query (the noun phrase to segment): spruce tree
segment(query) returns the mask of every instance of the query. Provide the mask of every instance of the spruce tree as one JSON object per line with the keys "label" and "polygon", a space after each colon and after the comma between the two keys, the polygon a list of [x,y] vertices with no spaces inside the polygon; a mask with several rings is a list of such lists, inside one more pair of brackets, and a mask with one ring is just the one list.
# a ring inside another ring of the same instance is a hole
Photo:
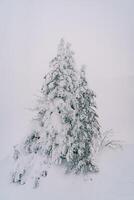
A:
{"label": "spruce tree", "polygon": [[50,72],[44,77],[44,81],[41,90],[40,98],[37,101],[33,123],[33,128],[30,135],[19,145],[15,146],[14,153],[15,166],[12,172],[12,181],[17,183],[24,184],[26,181],[30,173],[34,180],[34,187],[38,187],[40,178],[47,175],[47,167],[53,164],[59,165],[63,165],[67,172],[82,173],[87,173],[92,171],[96,171],[96,167],[94,163],[94,145],[99,139],[100,131],[100,127],[97,119],[98,117],[96,113],[95,94],[89,88],[86,80],[84,68],[80,73],[75,69],[76,65],[73,57],[73,53],[70,48],[70,44],[65,44],[63,39],[61,39],[58,49],[57,55],[50,63]]}

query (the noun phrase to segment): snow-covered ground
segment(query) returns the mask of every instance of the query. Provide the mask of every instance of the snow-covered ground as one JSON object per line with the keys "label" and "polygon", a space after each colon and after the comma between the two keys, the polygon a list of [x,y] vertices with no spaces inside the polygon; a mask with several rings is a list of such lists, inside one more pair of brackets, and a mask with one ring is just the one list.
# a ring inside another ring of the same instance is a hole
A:
{"label": "snow-covered ground", "polygon": [[87,200],[134,200],[134,161],[133,157],[134,151],[134,145],[124,145],[123,150],[106,151],[101,155],[98,162],[100,170],[100,172],[96,174],[91,174],[87,177],[70,175],[64,175],[62,168],[56,168],[50,169],[48,176],[41,181],[40,185],[37,189],[33,189],[30,183],[21,186],[10,183],[9,177],[9,173],[12,167],[12,161],[10,157],[8,157],[0,161],[0,200],[44,200],[44,199],[49,200],[82,200],[80,199]]}

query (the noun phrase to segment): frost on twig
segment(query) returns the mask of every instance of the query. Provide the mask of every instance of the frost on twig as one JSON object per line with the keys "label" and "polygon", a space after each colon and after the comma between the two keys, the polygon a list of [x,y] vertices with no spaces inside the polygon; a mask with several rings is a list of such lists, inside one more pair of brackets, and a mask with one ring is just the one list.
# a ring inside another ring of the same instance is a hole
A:
{"label": "frost on twig", "polygon": [[99,147],[99,151],[102,151],[107,148],[114,149],[119,149],[120,148],[121,150],[122,146],[122,142],[119,140],[115,140],[111,137],[113,137],[113,131],[111,130],[107,130],[109,131],[105,131],[101,136]]}

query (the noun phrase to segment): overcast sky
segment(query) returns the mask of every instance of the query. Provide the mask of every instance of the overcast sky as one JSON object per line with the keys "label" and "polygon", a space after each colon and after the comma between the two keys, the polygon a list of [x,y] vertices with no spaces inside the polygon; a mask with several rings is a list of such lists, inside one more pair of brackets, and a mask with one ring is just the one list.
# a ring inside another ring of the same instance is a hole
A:
{"label": "overcast sky", "polygon": [[133,92],[134,80],[134,36],[134,0],[70,0],[66,1],[50,0],[0,0],[0,133],[2,137],[0,144],[1,154],[5,154],[10,147],[17,142],[27,133],[27,126],[31,116],[25,108],[29,107],[41,86],[44,74],[49,70],[48,63],[55,56],[57,49],[57,45],[61,37],[72,44],[72,48],[75,53],[75,58],[79,68],[81,64],[87,64],[87,78],[91,87],[96,91],[98,98],[98,108],[104,129],[113,129],[119,138],[130,142],[134,142],[134,120],[133,107],[134,96]]}

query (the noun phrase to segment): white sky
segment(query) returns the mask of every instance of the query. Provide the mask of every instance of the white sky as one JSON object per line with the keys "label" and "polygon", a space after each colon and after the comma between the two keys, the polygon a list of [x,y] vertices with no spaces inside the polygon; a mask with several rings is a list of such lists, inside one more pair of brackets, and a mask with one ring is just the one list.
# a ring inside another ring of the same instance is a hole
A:
{"label": "white sky", "polygon": [[134,5],[134,0],[70,0],[66,1],[54,0],[55,1],[47,0],[0,0],[0,92],[1,96],[0,101],[0,133],[2,137],[0,146],[1,152],[5,154],[6,150],[18,141],[20,137],[23,137],[24,133],[27,129],[27,125],[31,117],[25,109],[30,106],[34,98],[33,95],[37,93],[41,86],[43,76],[48,70],[48,64],[51,58],[55,56],[57,49],[57,45],[61,37],[73,44],[72,48],[75,52],[75,57],[78,65],[87,64],[87,77],[89,81],[89,85],[94,88],[98,96],[98,107],[104,128],[109,129],[113,128],[117,134],[119,138],[126,140],[130,142],[134,142],[134,138],[133,134],[134,126],[133,102],[134,98],[133,86],[134,82],[134,41],[133,37],[134,33],[134,15],[133,11]]}

